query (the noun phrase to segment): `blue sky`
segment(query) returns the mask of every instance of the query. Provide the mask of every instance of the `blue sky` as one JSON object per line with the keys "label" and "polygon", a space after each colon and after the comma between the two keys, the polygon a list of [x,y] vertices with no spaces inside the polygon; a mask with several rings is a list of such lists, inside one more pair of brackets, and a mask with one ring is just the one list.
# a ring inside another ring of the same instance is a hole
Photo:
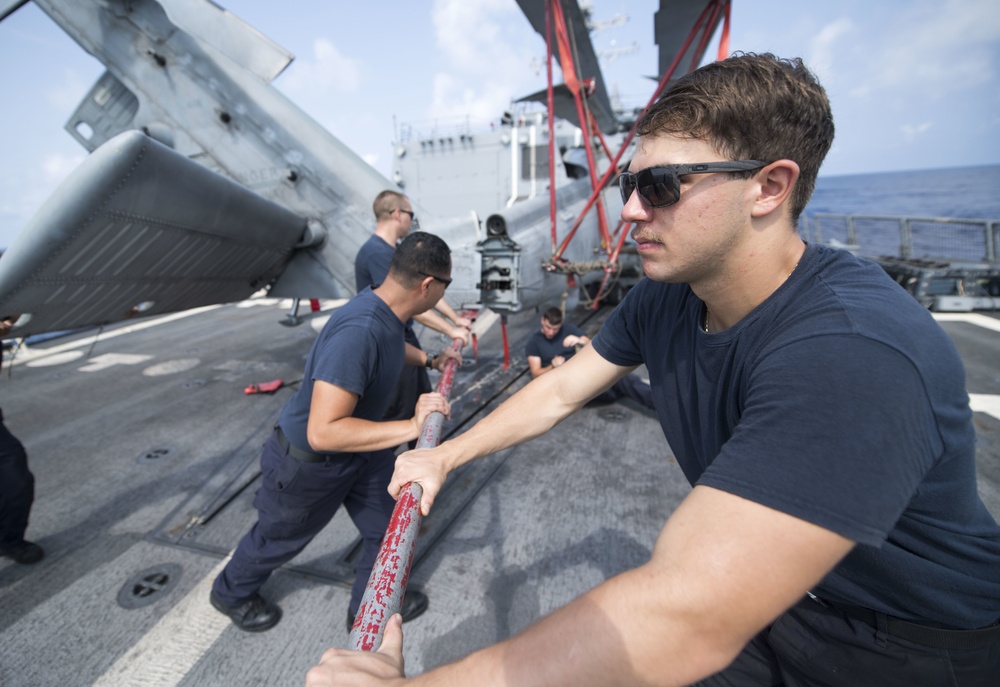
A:
{"label": "blue sky", "polygon": [[[821,174],[832,175],[1000,163],[1000,4],[992,0],[841,0],[834,3],[802,0],[734,0],[730,50],[769,51],[784,57],[800,56],[819,75],[832,100],[838,136]],[[465,120],[486,125],[508,107],[511,99],[545,87],[544,42],[532,29],[513,0],[376,0],[350,3],[309,0],[217,0],[223,6],[297,56],[274,85],[384,174],[389,175],[394,134],[400,125]],[[8,245],[57,185],[83,159],[85,152],[61,127],[103,69],[31,3],[0,24],[0,75],[4,106],[0,113],[3,141],[0,157],[0,247]],[[597,51],[607,53],[603,71],[608,88],[629,105],[644,105],[651,95],[657,62],[651,22],[659,0],[592,0],[595,20],[610,25],[591,36]]]}

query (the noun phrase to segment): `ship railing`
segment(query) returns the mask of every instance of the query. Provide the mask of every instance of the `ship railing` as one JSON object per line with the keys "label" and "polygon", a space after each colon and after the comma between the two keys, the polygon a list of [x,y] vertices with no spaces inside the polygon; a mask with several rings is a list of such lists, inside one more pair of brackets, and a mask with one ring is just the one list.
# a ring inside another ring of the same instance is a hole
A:
{"label": "ship railing", "polygon": [[399,123],[396,130],[397,144],[405,144],[411,141],[459,139],[463,140],[484,133],[515,124],[518,126],[543,125],[547,119],[547,114],[538,103],[516,103],[511,106],[510,110],[495,118],[487,119],[478,118],[474,119],[468,115],[448,117],[440,117],[430,120]]}
{"label": "ship railing", "polygon": [[806,240],[821,244],[841,245],[864,257],[894,256],[904,259],[921,259],[999,264],[998,249],[1000,245],[1000,220],[965,218],[936,218],[847,214],[815,213],[800,220],[799,232]]}

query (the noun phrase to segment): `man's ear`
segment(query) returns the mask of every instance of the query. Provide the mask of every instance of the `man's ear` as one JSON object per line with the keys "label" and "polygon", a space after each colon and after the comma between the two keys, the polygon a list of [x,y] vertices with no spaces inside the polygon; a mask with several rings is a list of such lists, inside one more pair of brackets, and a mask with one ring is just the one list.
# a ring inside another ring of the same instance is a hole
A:
{"label": "man's ear", "polygon": [[793,191],[800,172],[798,164],[792,160],[782,159],[774,162],[761,169],[755,177],[760,182],[759,191],[755,199],[751,214],[754,217],[763,217],[777,210],[788,201]]}

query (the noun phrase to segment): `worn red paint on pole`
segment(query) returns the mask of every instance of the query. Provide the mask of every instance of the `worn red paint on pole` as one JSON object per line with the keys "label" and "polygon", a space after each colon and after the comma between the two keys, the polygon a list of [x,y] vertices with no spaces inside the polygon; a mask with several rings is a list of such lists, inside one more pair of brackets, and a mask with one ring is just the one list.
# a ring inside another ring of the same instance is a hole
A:
{"label": "worn red paint on pole", "polygon": [[[413,559],[414,549],[421,522],[420,505],[422,490],[419,484],[409,483],[401,490],[350,634],[350,647],[355,650],[374,651],[380,646],[386,623],[391,616],[400,611]],[[434,447],[440,443],[444,414],[434,411],[426,419],[417,443],[418,448]],[[458,362],[449,359],[443,368],[437,391],[447,399],[450,395]],[[460,338],[453,341],[453,350],[460,351],[463,345]]]}
{"label": "worn red paint on pole", "polygon": [[400,610],[412,562],[413,548],[419,529],[421,519],[419,506],[422,490],[419,484],[409,484],[403,489],[397,502],[365,593],[352,627],[350,643],[353,649],[363,651],[375,651],[380,646],[385,625],[389,618]]}

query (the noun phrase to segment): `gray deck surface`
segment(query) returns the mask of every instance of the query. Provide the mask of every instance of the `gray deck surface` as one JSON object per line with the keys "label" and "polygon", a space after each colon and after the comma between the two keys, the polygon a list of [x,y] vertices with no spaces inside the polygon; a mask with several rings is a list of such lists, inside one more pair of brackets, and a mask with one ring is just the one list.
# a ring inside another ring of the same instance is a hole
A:
{"label": "gray deck surface", "polygon": [[[287,568],[276,573],[262,590],[286,612],[279,626],[263,634],[242,633],[208,605],[208,587],[224,557],[254,521],[252,499],[260,446],[295,386],[267,395],[244,395],[245,385],[273,380],[297,381],[315,332],[308,322],[294,329],[279,325],[288,303],[261,300],[210,309],[149,327],[107,329],[91,347],[92,334],[56,339],[18,354],[17,364],[4,366],[0,396],[7,426],[25,443],[37,484],[28,537],[45,547],[47,558],[37,566],[19,566],[0,558],[0,685],[6,687],[62,685],[299,685],[326,646],[348,644],[344,624],[356,531],[342,514]],[[689,490],[652,415],[627,401],[582,411],[542,438],[485,460],[452,480],[425,524],[410,584],[427,592],[432,602],[427,613],[405,626],[405,654],[410,674],[435,666],[512,634],[610,576],[645,561],[663,521]],[[502,370],[499,325],[482,335],[477,362],[468,348],[453,394],[455,412],[444,433],[477,418],[526,381],[523,340],[538,324],[537,312],[511,318],[512,367]],[[1000,395],[1000,320],[986,317],[993,329],[963,321],[942,321],[966,361],[970,394]],[[980,492],[995,516],[1000,515],[1000,418],[978,411]],[[447,343],[429,331],[421,335],[426,349],[437,351]],[[590,333],[599,325],[600,314],[582,325]],[[578,309],[570,319],[581,321],[588,313]]]}

